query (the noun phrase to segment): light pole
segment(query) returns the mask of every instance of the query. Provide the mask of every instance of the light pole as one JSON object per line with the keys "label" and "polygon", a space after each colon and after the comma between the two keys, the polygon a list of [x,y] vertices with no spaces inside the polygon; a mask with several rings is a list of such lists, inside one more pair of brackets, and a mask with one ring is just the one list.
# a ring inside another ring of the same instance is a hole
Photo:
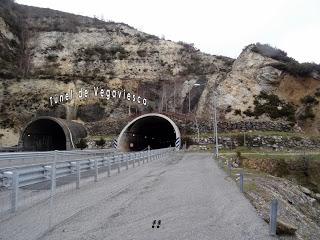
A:
{"label": "light pole", "polygon": [[214,128],[214,132],[215,146],[215,150],[214,154],[215,158],[218,158],[219,154],[218,142],[217,125],[217,95],[215,90],[213,100],[213,114]]}
{"label": "light pole", "polygon": [[[217,80],[216,80],[214,85],[215,89],[214,88],[213,105],[214,110],[213,108],[214,128],[215,146],[215,153],[214,155],[216,158],[217,159],[219,155],[218,140],[218,135],[217,117],[217,102],[218,98],[217,93]],[[217,72],[220,72],[219,66],[215,65],[217,69]]]}
{"label": "light pole", "polygon": [[190,114],[190,93],[191,89],[190,88],[190,81],[188,81],[188,111]]}
{"label": "light pole", "polygon": [[[196,115],[195,113],[195,118],[197,130],[197,135],[198,145],[200,141],[200,133],[199,126]],[[194,86],[196,87],[201,86],[206,84],[195,83]]]}
{"label": "light pole", "polygon": [[[215,148],[213,148],[213,156],[216,158],[218,158],[219,154],[219,149],[218,136],[217,116],[217,99],[218,101],[217,92],[217,86],[215,86],[215,89],[213,97],[213,131],[213,135],[215,143]],[[205,84],[196,83],[192,86],[200,86],[205,85]],[[189,91],[189,113],[190,111],[190,89]]]}

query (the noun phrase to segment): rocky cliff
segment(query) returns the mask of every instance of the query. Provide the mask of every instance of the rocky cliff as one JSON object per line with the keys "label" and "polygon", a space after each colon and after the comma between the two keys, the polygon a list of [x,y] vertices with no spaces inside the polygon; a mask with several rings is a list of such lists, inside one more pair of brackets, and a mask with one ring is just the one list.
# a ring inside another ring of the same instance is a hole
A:
{"label": "rocky cliff", "polygon": [[[50,10],[16,4],[8,0],[0,2],[0,121],[1,133],[5,135],[7,145],[14,144],[21,128],[33,117],[41,115],[49,115],[78,120],[92,126],[106,122],[114,123],[117,118],[125,119],[131,115],[149,112],[168,112],[178,117],[189,112],[189,92],[190,94],[190,110],[189,119],[199,118],[203,124],[210,124],[213,95],[216,88],[218,95],[219,121],[282,121],[292,125],[298,124],[304,129],[319,132],[319,108],[317,103],[320,90],[319,67],[313,63],[303,68],[303,72],[295,70],[302,68],[300,64],[289,58],[280,50],[274,49],[266,45],[254,44],[246,47],[236,60],[227,57],[210,55],[201,52],[190,44],[165,40],[139,31],[123,23],[106,22],[91,18]],[[49,97],[83,88],[92,89],[94,87],[109,89],[125,90],[148,99],[147,106],[135,102],[116,99],[109,101],[100,98],[74,99],[60,104],[50,105]],[[15,136],[10,141],[8,136]]]}

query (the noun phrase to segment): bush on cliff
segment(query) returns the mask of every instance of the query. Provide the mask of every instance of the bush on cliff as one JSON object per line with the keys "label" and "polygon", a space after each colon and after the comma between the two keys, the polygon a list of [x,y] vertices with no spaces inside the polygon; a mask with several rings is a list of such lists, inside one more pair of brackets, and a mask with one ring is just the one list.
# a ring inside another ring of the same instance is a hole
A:
{"label": "bush on cliff", "polygon": [[300,63],[293,58],[287,56],[287,53],[284,51],[271,46],[267,44],[256,43],[252,48],[252,51],[260,54],[266,57],[268,57],[279,61],[279,63],[275,63],[271,64],[271,66],[280,70],[288,72],[290,74],[295,76],[306,77],[310,76],[313,72],[317,72],[320,73],[320,66],[319,64],[311,63],[305,62],[307,63]]}
{"label": "bush on cliff", "polygon": [[243,112],[245,115],[258,117],[262,115],[262,114],[266,114],[268,116],[272,119],[276,119],[283,118],[291,122],[295,122],[295,113],[296,109],[295,106],[289,103],[283,102],[285,101],[280,100],[278,96],[273,94],[268,94],[264,92],[262,92],[257,96],[255,98],[254,103],[255,107],[253,111],[249,109]]}

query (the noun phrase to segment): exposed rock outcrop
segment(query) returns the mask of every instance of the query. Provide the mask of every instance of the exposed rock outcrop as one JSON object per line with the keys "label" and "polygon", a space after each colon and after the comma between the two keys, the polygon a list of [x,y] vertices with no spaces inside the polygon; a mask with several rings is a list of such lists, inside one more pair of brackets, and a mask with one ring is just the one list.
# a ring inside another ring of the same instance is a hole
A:
{"label": "exposed rock outcrop", "polygon": [[[123,23],[105,22],[97,19],[70,14],[52,10],[32,7],[16,4],[9,0],[3,0],[0,4],[0,114],[0,128],[5,129],[14,129],[19,132],[24,123],[39,115],[49,115],[77,120],[92,124],[103,119],[126,118],[132,113],[137,114],[149,112],[172,112],[176,114],[183,114],[189,112],[189,95],[190,97],[190,110],[205,122],[207,126],[211,126],[213,92],[218,89],[219,121],[243,121],[255,119],[257,121],[270,121],[268,114],[244,115],[245,110],[254,110],[256,97],[263,91],[269,94],[276,94],[282,101],[280,105],[274,105],[270,108],[281,108],[281,104],[290,103],[296,105],[297,112],[307,118],[298,122],[303,128],[317,133],[319,125],[319,106],[302,106],[300,99],[307,95],[314,96],[320,88],[317,70],[305,77],[294,76],[283,66],[283,62],[275,57],[256,51],[257,45],[253,44],[246,47],[236,60],[227,57],[210,55],[200,52],[190,44],[165,40],[139,31]],[[95,86],[116,89],[123,89],[140,95],[149,100],[147,106],[120,100],[107,101],[95,98],[84,100],[77,99],[52,107],[49,103],[49,97],[67,92],[71,89],[91,88]],[[89,113],[87,109],[91,106],[95,107]],[[277,120],[282,121],[283,113]]]}

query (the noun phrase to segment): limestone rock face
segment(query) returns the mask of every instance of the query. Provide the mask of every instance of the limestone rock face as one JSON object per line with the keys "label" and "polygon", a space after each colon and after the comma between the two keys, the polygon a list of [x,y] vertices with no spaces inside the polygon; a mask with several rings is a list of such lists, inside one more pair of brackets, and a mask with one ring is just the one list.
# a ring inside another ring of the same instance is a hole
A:
{"label": "limestone rock face", "polygon": [[[130,115],[151,112],[165,112],[183,116],[191,110],[204,124],[211,125],[214,92],[218,91],[218,118],[222,121],[252,121],[253,117],[246,116],[242,112],[254,107],[255,96],[262,91],[273,93],[286,102],[293,102],[299,106],[301,97],[314,94],[320,83],[316,72],[307,79],[300,79],[274,67],[279,61],[261,54],[253,50],[254,44],[247,46],[237,59],[206,54],[199,51],[191,44],[162,39],[139,31],[123,23],[106,22],[91,18],[51,10],[20,5],[8,0],[2,0],[0,4],[0,113],[0,128],[14,130],[18,133],[26,122],[37,115],[51,115],[81,121],[85,123],[120,118],[130,118]],[[53,106],[49,105],[49,97],[67,92],[71,89],[77,91],[83,88],[93,89],[94,87],[124,90],[140,95],[148,100],[147,106],[118,99],[108,101],[99,98],[77,99]],[[317,119],[308,125],[313,130],[318,128],[318,114],[315,110]],[[270,121],[268,115],[263,115],[254,121]],[[91,111],[86,110],[92,106]]]}
{"label": "limestone rock face", "polygon": [[[231,72],[229,72],[227,76],[219,85],[218,90],[220,94],[220,98],[219,105],[221,108],[225,108],[229,106],[233,109],[238,109],[243,111],[253,106],[254,96],[259,94],[262,91],[270,93],[276,89],[281,79],[282,70],[281,71],[269,65],[276,62],[274,59],[265,57],[258,53],[252,51],[253,45],[249,45],[233,63]],[[242,118],[234,116],[233,111],[226,115],[226,118],[232,120]]]}

